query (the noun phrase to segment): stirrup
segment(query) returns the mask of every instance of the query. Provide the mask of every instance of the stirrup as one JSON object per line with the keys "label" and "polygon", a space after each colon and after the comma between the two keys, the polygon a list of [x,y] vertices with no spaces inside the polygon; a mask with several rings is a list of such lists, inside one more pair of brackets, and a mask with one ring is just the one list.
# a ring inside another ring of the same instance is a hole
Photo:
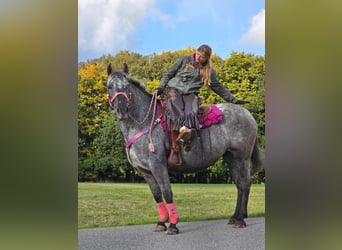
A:
{"label": "stirrup", "polygon": [[[167,161],[168,166],[172,167],[173,166],[178,166],[182,165],[182,161],[180,153],[180,151],[175,152],[174,150],[171,150],[170,154]],[[173,158],[174,158],[175,155],[177,159],[177,162],[175,162]]]}

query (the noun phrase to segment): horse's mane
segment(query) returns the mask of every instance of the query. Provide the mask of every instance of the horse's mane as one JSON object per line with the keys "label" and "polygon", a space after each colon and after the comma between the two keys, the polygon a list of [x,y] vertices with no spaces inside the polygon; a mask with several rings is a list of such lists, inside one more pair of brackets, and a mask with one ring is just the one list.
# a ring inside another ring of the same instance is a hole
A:
{"label": "horse's mane", "polygon": [[145,84],[142,83],[136,79],[126,76],[126,78],[130,83],[135,85],[136,86],[141,90],[147,94],[151,96],[152,96],[152,94],[146,91]]}
{"label": "horse's mane", "polygon": [[126,63],[124,63],[124,69],[121,71],[115,71],[113,72],[112,68],[111,63],[110,63],[107,68],[107,70],[108,76],[113,75],[120,75],[125,77],[129,82],[137,87],[143,92],[150,96],[152,96],[152,94],[146,91],[145,84],[142,83],[136,79],[133,78],[128,76],[129,72],[129,71],[128,67]]}

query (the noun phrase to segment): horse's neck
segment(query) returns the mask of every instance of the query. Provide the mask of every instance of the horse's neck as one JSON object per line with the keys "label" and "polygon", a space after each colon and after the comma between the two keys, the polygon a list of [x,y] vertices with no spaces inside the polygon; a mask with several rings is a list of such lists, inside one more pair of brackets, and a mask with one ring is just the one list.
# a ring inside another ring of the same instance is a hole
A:
{"label": "horse's neck", "polygon": [[[151,95],[139,88],[133,88],[131,91],[131,104],[130,104],[128,109],[131,115],[138,121],[142,121],[146,116],[148,112],[150,112],[149,116],[150,116],[152,112],[151,111],[153,110],[149,110],[152,99]],[[150,107],[153,108],[153,107],[154,106]]]}
{"label": "horse's neck", "polygon": [[131,92],[132,92],[131,101],[130,106],[129,104],[128,110],[130,117],[126,120],[120,121],[120,125],[122,133],[126,139],[137,133],[149,128],[153,117],[152,117],[154,110],[153,111],[154,106],[152,105],[150,110],[151,99],[152,100],[151,96],[145,93],[138,89],[132,89]]}

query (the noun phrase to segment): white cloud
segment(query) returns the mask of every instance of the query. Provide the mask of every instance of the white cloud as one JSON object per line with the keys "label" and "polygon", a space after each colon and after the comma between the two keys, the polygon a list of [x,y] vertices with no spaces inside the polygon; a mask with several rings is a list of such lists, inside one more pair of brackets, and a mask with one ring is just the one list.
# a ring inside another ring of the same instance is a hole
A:
{"label": "white cloud", "polygon": [[172,29],[176,27],[175,20],[176,18],[170,15],[162,13],[159,9],[155,8],[152,8],[150,11],[150,15],[149,17],[154,20],[161,23],[162,25],[168,29]]}
{"label": "white cloud", "polygon": [[243,44],[260,45],[265,44],[265,9],[262,9],[259,13],[251,18],[251,26],[248,31],[244,34],[240,40],[241,43]]}
{"label": "white cloud", "polygon": [[127,49],[134,41],[133,37],[137,29],[143,24],[145,19],[149,14],[149,10],[154,8],[155,0],[78,0],[78,43],[79,49],[89,51],[97,51],[106,54],[119,49]]}

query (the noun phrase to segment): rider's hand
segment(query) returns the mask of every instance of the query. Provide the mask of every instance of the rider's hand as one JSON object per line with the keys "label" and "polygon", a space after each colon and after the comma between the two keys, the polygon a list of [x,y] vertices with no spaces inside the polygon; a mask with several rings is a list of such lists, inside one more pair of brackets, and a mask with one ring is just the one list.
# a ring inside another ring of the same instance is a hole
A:
{"label": "rider's hand", "polygon": [[160,88],[160,87],[155,90],[157,90],[157,94],[158,96],[162,94],[164,90],[162,89],[164,88]]}

